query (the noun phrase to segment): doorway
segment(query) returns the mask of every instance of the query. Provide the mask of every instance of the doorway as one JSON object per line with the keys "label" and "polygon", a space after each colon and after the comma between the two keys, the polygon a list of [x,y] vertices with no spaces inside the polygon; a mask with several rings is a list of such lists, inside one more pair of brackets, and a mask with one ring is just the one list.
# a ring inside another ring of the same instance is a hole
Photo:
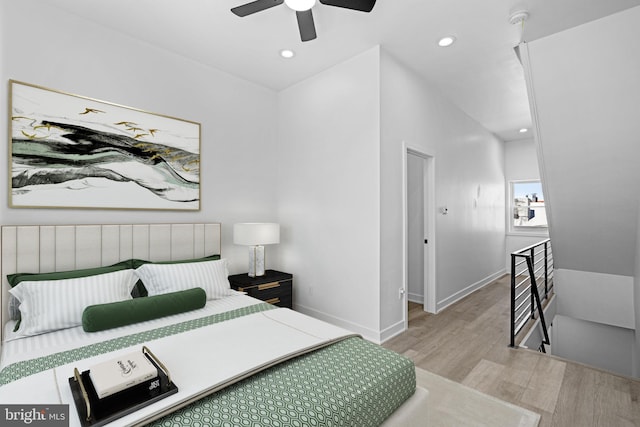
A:
{"label": "doorway", "polygon": [[404,236],[404,273],[406,296],[403,307],[405,323],[405,328],[408,328],[409,318],[409,303],[414,308],[417,303],[423,311],[435,313],[435,233],[434,160],[433,156],[405,145],[404,150]]}

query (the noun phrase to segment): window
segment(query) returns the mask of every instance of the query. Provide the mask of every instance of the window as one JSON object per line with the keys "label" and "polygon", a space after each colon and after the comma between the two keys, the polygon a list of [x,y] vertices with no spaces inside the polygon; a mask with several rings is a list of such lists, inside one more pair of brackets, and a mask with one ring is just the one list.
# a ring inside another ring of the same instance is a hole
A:
{"label": "window", "polygon": [[525,231],[529,230],[533,231],[548,227],[542,186],[540,181],[512,181],[511,186],[510,227],[512,231]]}

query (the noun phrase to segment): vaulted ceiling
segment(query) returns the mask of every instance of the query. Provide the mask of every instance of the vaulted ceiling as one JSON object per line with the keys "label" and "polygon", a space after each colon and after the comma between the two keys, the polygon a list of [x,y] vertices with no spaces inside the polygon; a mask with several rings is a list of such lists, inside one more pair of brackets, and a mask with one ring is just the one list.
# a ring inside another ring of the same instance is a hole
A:
{"label": "vaulted ceiling", "polygon": [[[531,122],[523,71],[513,49],[521,40],[530,41],[640,4],[640,0],[486,0],[378,0],[371,14],[318,4],[313,9],[318,38],[304,43],[300,41],[294,12],[283,4],[243,18],[233,15],[229,9],[247,2],[237,0],[47,0],[47,4],[62,8],[74,14],[189,58],[275,90],[281,90],[369,48],[378,45],[436,86],[463,111],[504,140],[523,138],[518,129],[531,126]],[[524,26],[509,24],[510,12],[526,8],[530,15]],[[438,48],[437,40],[444,35],[454,35],[458,40],[449,48]],[[286,61],[279,54],[280,49],[292,49],[297,55]]]}

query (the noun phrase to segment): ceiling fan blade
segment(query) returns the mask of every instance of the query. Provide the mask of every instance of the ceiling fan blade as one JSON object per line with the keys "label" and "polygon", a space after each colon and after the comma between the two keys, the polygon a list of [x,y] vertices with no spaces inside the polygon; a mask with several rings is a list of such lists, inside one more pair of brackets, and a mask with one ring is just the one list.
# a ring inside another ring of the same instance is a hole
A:
{"label": "ceiling fan blade", "polygon": [[296,11],[296,13],[301,40],[304,42],[312,40],[316,38],[316,33],[314,21],[313,16],[311,9],[305,11]]}
{"label": "ceiling fan blade", "polygon": [[377,0],[319,0],[322,4],[326,5],[333,6],[350,9],[358,11],[367,12],[371,12]]}
{"label": "ceiling fan blade", "polygon": [[240,17],[244,17],[251,14],[262,11],[275,6],[282,4],[285,0],[257,0],[252,2],[230,9],[233,13]]}

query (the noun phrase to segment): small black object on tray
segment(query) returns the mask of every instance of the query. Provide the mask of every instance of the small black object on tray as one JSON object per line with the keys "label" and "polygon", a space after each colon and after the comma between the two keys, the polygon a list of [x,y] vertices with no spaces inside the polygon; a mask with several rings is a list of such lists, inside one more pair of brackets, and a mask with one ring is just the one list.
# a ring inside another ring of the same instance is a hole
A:
{"label": "small black object on tray", "polygon": [[89,370],[81,373],[74,367],[74,376],[69,378],[69,382],[76,408],[83,427],[98,427],[125,416],[178,392],[178,388],[171,380],[168,370],[151,352],[147,347],[143,346],[142,351],[149,361],[157,368],[158,376],[103,398],[99,398],[91,379]]}

